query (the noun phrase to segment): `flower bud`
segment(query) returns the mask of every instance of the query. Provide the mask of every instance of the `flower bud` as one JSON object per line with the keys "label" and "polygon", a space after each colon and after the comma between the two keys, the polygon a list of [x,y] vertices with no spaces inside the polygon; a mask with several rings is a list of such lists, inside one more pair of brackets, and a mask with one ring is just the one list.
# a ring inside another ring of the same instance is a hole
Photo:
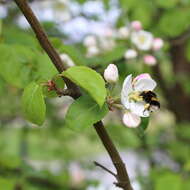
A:
{"label": "flower bud", "polygon": [[144,63],[151,66],[155,65],[157,61],[155,57],[151,55],[145,55],[143,59],[144,59]]}
{"label": "flower bud", "polygon": [[113,64],[109,64],[107,68],[106,68],[104,72],[104,76],[105,80],[109,83],[113,83],[117,82],[119,75],[118,76],[118,71],[117,66]]}
{"label": "flower bud", "polygon": [[162,48],[164,44],[163,40],[160,38],[155,38],[153,41],[152,47],[154,51],[155,50],[156,51]]}
{"label": "flower bud", "polygon": [[137,52],[136,51],[132,49],[128,49],[125,53],[124,55],[125,59],[133,59],[133,58],[137,57]]}
{"label": "flower bud", "polygon": [[131,23],[132,30],[133,29],[136,31],[138,31],[142,29],[142,25],[140,21],[137,20],[132,22]]}
{"label": "flower bud", "polygon": [[141,121],[141,118],[137,115],[133,113],[129,112],[126,112],[123,116],[123,122],[127,127],[134,128],[138,127]]}

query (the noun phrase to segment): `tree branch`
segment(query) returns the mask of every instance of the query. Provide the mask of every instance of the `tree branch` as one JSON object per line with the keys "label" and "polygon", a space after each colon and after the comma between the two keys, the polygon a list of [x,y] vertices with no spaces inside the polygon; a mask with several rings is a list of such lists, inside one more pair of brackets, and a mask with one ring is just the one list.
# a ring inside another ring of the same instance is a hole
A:
{"label": "tree branch", "polygon": [[[51,44],[46,34],[42,28],[38,20],[29,6],[26,0],[14,0],[30,24],[35,33],[38,40],[43,49],[44,49],[50,58],[57,69],[60,73],[66,69],[63,64],[59,55]],[[125,165],[122,160],[116,148],[108,134],[102,122],[100,121],[93,125],[95,129],[102,142],[108,153],[116,169],[117,173],[117,183],[115,183],[117,186],[123,188],[123,190],[132,190],[132,189],[128,175]],[[69,88],[74,90],[77,92],[77,96],[72,97],[75,99],[77,98],[82,94],[78,91],[78,87],[73,83],[66,78],[64,78],[65,81],[68,87]]]}
{"label": "tree branch", "polygon": [[94,164],[99,167],[106,171],[112,175],[117,178],[117,175],[107,168],[101,164],[95,161],[94,160]]}

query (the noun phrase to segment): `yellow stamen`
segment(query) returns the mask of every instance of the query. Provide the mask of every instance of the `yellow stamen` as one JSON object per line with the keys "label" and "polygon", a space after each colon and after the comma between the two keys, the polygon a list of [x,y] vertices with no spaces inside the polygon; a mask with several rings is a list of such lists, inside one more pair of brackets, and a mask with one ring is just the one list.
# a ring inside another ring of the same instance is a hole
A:
{"label": "yellow stamen", "polygon": [[129,99],[137,102],[139,101],[143,101],[142,95],[141,97],[139,92],[134,92],[129,95]]}

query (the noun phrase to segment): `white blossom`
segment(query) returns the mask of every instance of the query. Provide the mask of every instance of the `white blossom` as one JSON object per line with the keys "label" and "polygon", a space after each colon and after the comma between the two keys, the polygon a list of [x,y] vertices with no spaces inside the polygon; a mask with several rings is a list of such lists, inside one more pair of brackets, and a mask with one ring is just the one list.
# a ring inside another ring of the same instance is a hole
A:
{"label": "white blossom", "polygon": [[133,32],[131,37],[131,41],[136,45],[138,49],[143,50],[150,50],[152,46],[153,40],[153,35],[149,32],[142,30],[141,30],[137,32]]}
{"label": "white blossom", "polygon": [[88,57],[92,57],[98,55],[100,52],[99,48],[96,46],[89,46],[87,49],[86,57],[87,56]]}
{"label": "white blossom", "polygon": [[127,39],[129,37],[130,33],[129,27],[128,29],[125,25],[124,27],[120,27],[118,30],[118,37],[121,39]]}
{"label": "white blossom", "polygon": [[99,45],[101,49],[107,51],[112,50],[115,46],[115,42],[112,37],[100,36],[99,37]]}
{"label": "white blossom", "polygon": [[141,118],[137,115],[129,111],[126,111],[124,115],[123,116],[123,122],[127,127],[134,128],[138,127],[141,121]]}
{"label": "white blossom", "polygon": [[89,35],[85,37],[83,42],[84,46],[88,47],[91,46],[96,46],[97,45],[97,41],[95,36],[91,35]]}
{"label": "white blossom", "polygon": [[60,55],[62,61],[69,67],[75,66],[75,64],[71,58],[70,57],[70,56],[64,53]]}
{"label": "white blossom", "polygon": [[146,91],[152,91],[156,86],[157,85],[155,81],[151,78],[149,74],[145,73],[146,74],[142,74],[133,79],[132,80],[132,75],[128,75],[124,81],[121,93],[121,101],[125,108],[135,114],[141,117],[147,117],[151,114],[150,113],[152,110],[145,109],[145,105],[147,104],[142,98],[140,95],[141,92]]}
{"label": "white blossom", "polygon": [[125,59],[132,59],[136,57],[137,57],[137,51],[133,49],[128,49],[125,53],[124,55]]}
{"label": "white blossom", "polygon": [[106,68],[104,72],[104,76],[105,80],[109,83],[113,83],[117,82],[119,76],[117,66],[113,64],[109,64],[107,68]]}

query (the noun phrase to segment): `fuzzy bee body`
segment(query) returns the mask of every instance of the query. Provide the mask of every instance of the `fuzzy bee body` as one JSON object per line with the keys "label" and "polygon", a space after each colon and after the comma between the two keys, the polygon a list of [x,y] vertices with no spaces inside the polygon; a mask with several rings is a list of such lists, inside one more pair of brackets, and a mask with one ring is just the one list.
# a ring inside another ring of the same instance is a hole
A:
{"label": "fuzzy bee body", "polygon": [[143,101],[147,102],[146,103],[145,108],[144,112],[145,111],[147,110],[152,112],[160,108],[160,104],[157,98],[157,96],[154,92],[150,91],[145,91],[141,92],[139,96],[142,97]]}

